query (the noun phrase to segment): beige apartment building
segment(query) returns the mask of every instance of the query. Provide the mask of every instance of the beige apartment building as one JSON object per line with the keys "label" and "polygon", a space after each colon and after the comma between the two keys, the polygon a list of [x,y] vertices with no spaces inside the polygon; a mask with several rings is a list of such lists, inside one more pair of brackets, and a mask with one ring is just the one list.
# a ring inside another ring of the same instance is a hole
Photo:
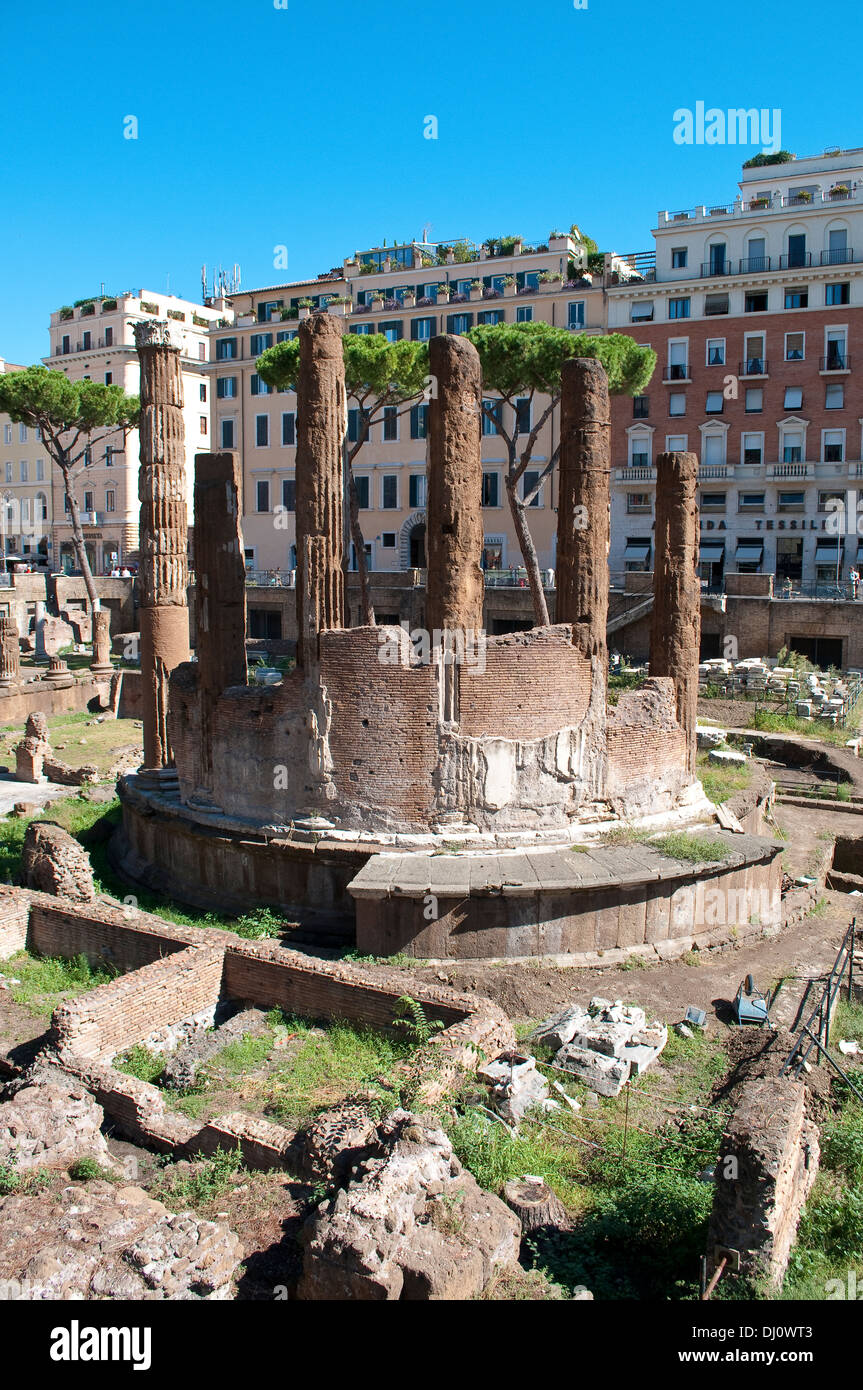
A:
{"label": "beige apartment building", "polygon": [[[296,398],[293,392],[271,392],[256,371],[256,358],[268,347],[297,335],[299,319],[318,308],[344,317],[346,333],[383,333],[392,340],[426,340],[441,332],[462,333],[481,323],[544,321],[577,332],[603,333],[605,322],[603,277],[587,274],[585,247],[569,235],[558,235],[539,245],[480,246],[466,241],[450,244],[414,243],[366,251],[347,258],[342,267],[312,279],[232,294],[233,323],[212,328],[208,370],[212,391],[214,448],[237,449],[243,460],[246,563],[249,571],[280,578],[295,568],[294,487],[296,444]],[[389,572],[424,566],[427,404],[387,412],[354,460],[366,551],[372,572]],[[492,421],[483,421],[485,551],[482,562],[490,577],[521,562],[504,490],[506,451]],[[557,479],[546,479],[529,514],[541,568],[553,569],[555,562]],[[557,411],[542,429],[524,485],[531,490],[560,437]],[[519,404],[519,432],[528,432],[548,398]],[[348,439],[356,439],[359,412],[349,409]]]}
{"label": "beige apartment building", "polygon": [[[38,430],[26,425],[10,421],[8,416],[0,413],[0,552],[3,556],[2,569],[11,561],[21,561],[43,570],[50,568],[52,552],[52,503],[51,466]],[[24,370],[21,366],[10,363],[0,357],[0,374]]]}
{"label": "beige apartment building", "polygon": [[[99,296],[61,308],[50,316],[50,355],[43,360],[51,369],[64,371],[72,381],[86,379],[121,386],[127,394],[139,394],[139,365],[134,339],[134,323],[154,318],[168,320],[182,333],[181,363],[183,380],[189,510],[191,518],[195,452],[211,449],[209,382],[206,372],[211,328],[224,319],[225,305],[218,299],[204,306],[151,290],[139,290],[115,296]],[[137,560],[139,508],[138,488],[139,436],[135,430],[124,439],[121,433],[105,433],[94,437],[90,458],[79,474],[76,483],[88,556],[93,572],[100,575]],[[53,477],[52,568],[69,571],[77,566],[61,477]]]}

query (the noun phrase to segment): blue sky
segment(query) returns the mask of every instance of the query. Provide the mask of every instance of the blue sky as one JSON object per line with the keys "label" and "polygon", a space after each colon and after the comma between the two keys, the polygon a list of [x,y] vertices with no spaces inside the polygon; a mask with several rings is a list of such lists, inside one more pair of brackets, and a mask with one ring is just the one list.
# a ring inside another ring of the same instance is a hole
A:
{"label": "blue sky", "polygon": [[[821,12],[798,0],[647,5],[643,0],[538,1],[472,0],[452,9],[442,4],[355,5],[342,0],[290,0],[279,10],[271,0],[148,0],[144,6],[89,0],[85,6],[48,2],[6,8],[2,21],[0,281],[0,356],[28,364],[46,353],[49,312],[80,297],[144,286],[199,298],[201,264],[241,265],[244,288],[302,276],[335,266],[353,249],[418,235],[430,223],[432,240],[520,233],[534,240],[575,221],[606,250],[648,250],[656,211],[732,197],[740,165],[757,147],[676,145],[672,139],[674,110],[684,106],[781,108],[782,145],[801,155],[863,144],[855,58],[860,36],[859,0],[836,0]],[[273,270],[274,246],[288,246],[288,272]],[[138,117],[138,140],[122,138],[127,115]],[[427,115],[438,118],[438,140],[422,138]]]}

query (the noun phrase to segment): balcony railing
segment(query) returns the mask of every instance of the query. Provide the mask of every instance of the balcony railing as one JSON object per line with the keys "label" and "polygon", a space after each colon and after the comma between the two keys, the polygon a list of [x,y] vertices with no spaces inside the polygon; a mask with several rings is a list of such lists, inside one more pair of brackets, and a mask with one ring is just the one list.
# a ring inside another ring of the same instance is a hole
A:
{"label": "balcony railing", "polygon": [[853,248],[847,247],[824,249],[820,254],[820,262],[822,266],[829,265],[849,264],[854,262],[854,253]]}
{"label": "balcony railing", "polygon": [[768,375],[769,363],[766,359],[759,357],[754,357],[738,363],[738,375],[742,377],[759,376],[764,376]]}
{"label": "balcony railing", "polygon": [[812,253],[807,251],[803,252],[785,253],[780,256],[780,269],[793,269],[811,267],[812,263]]}
{"label": "balcony railing", "polygon": [[689,378],[689,373],[688,364],[682,363],[670,363],[667,368],[667,373],[666,380],[675,381],[687,381]]}
{"label": "balcony railing", "polygon": [[700,273],[702,278],[715,276],[720,277],[733,273],[733,263],[728,260],[723,260],[720,264],[712,261],[701,263],[701,268]]}
{"label": "balcony railing", "polygon": [[851,364],[851,357],[846,353],[836,353],[819,359],[819,370],[823,372],[836,371],[846,371],[850,370]]}

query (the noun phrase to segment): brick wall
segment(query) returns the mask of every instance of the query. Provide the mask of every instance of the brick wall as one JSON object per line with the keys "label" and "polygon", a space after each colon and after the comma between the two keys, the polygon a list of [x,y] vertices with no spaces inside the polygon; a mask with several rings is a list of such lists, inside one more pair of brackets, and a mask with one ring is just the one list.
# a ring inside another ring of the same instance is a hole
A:
{"label": "brick wall", "polygon": [[580,724],[587,712],[591,686],[591,662],[573,645],[571,625],[561,625],[487,639],[485,650],[485,670],[481,672],[466,665],[460,670],[460,734],[469,737],[488,735],[525,741],[545,736],[561,728]]}
{"label": "brick wall", "polygon": [[609,710],[607,733],[608,759],[608,795],[619,814],[627,815],[657,812],[668,808],[685,783],[685,734],[676,721],[674,687],[671,678],[650,678],[637,690],[621,692],[617,705]]}

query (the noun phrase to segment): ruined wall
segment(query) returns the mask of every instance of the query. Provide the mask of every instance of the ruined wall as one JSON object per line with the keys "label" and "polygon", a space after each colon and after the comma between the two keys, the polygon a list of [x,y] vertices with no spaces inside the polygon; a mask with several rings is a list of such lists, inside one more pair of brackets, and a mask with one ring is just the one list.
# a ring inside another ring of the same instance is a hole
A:
{"label": "ruined wall", "polygon": [[620,692],[618,704],[609,710],[607,729],[608,763],[607,794],[613,808],[620,816],[635,816],[659,812],[671,808],[690,779],[686,766],[687,739],[676,718],[674,682],[668,677],[650,678],[637,690]]}
{"label": "ruined wall", "polygon": [[491,736],[525,740],[550,734],[566,726],[579,724],[586,714],[590,696],[590,662],[572,643],[572,628],[564,623],[556,626],[487,639],[485,646],[485,671],[468,664],[460,668],[459,731],[465,737]]}
{"label": "ruined wall", "polygon": [[[803,1205],[816,1177],[819,1160],[818,1130],[805,1116],[805,1085],[788,1077],[757,1078],[746,1083],[726,1129],[716,1172],[714,1202],[708,1233],[708,1266],[711,1273],[715,1267],[717,1245],[741,1252],[741,1272],[756,1277],[766,1277],[777,1286],[784,1275]],[[736,1161],[737,1177],[722,1176],[728,1159]]]}

